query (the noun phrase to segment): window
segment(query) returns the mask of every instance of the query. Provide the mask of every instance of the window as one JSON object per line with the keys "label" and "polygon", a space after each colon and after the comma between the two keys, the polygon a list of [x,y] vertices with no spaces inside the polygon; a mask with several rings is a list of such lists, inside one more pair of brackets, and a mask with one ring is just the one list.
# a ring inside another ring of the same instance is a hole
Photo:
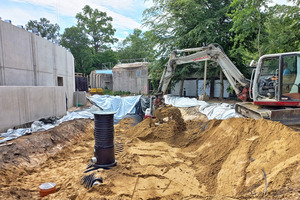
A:
{"label": "window", "polygon": [[59,86],[63,86],[63,77],[57,77],[57,85]]}
{"label": "window", "polygon": [[278,75],[279,65],[279,57],[272,57],[270,58],[266,58],[262,61],[262,65],[259,78],[258,81],[258,91],[259,95],[261,98],[265,98],[274,99],[277,94]]}
{"label": "window", "polygon": [[282,95],[281,99],[284,100],[299,100],[300,98],[300,56],[292,55],[293,56],[288,55],[290,56],[283,56],[283,61],[282,66],[283,64],[282,73]]}

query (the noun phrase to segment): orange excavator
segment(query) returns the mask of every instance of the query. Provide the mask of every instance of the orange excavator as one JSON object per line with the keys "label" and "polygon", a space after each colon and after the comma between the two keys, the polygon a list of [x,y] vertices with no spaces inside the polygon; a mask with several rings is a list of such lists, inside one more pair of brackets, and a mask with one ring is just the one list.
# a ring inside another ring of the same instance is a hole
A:
{"label": "orange excavator", "polygon": [[[217,44],[210,44],[209,46],[203,47],[180,50],[176,50],[171,53],[170,58],[164,69],[158,89],[158,93],[165,94],[176,69],[176,65],[205,61],[209,60],[217,62],[220,66],[227,79],[233,88],[238,97],[242,102],[235,105],[236,112],[246,117],[255,118],[255,119],[262,118],[268,119],[274,121],[279,121],[284,124],[289,125],[296,125],[300,124],[300,52],[293,52],[272,54],[261,56],[257,62],[251,62],[251,66],[256,68],[252,72],[251,79],[247,79],[232,62],[224,52],[221,46]],[[188,55],[181,55],[181,53],[191,53]],[[253,102],[247,102],[250,98]]]}

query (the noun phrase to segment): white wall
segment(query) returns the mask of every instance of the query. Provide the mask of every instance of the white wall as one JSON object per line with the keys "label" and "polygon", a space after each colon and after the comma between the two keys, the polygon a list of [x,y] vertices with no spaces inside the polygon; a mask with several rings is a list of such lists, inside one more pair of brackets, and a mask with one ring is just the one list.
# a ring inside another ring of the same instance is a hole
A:
{"label": "white wall", "polygon": [[43,118],[55,116],[60,117],[66,114],[66,103],[65,90],[63,87],[35,86],[0,86],[0,132],[3,132],[10,128],[31,122]]}
{"label": "white wall", "polygon": [[[196,84],[196,80],[185,80],[184,83],[183,88],[185,88],[186,94],[186,96],[197,96],[197,92],[196,91],[197,89]],[[220,80],[215,80],[214,97],[219,97],[220,95],[220,88],[221,90]],[[223,96],[224,98],[228,98],[229,97],[229,93],[226,90],[230,85],[228,81],[226,80],[224,80],[224,89]],[[179,81],[171,91],[171,94],[174,95],[179,95],[180,85],[181,84]],[[198,95],[203,95],[203,88],[204,90],[203,84],[203,80],[198,80]],[[206,93],[209,97],[210,93],[210,84],[207,84],[206,89]]]}
{"label": "white wall", "polygon": [[68,96],[68,105],[69,107],[73,106],[73,92],[75,91],[74,60],[73,55],[64,48],[31,33],[25,30],[0,20],[0,86],[57,86],[57,77],[62,77],[64,82],[63,86]]}

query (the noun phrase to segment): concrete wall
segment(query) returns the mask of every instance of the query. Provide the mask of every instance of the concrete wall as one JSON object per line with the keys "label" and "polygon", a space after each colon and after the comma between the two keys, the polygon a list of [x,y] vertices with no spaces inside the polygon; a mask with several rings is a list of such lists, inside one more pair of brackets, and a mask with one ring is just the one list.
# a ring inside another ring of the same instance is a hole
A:
{"label": "concrete wall", "polygon": [[113,81],[112,74],[99,74],[95,72],[97,71],[92,71],[90,75],[90,84],[91,88],[101,88],[105,89],[106,88],[110,90],[114,89],[113,88]]}
{"label": "concrete wall", "polygon": [[60,117],[66,114],[66,95],[64,87],[36,86],[0,86],[0,132],[3,132],[10,128],[38,120],[44,118],[54,116]]}
{"label": "concrete wall", "polygon": [[148,63],[129,63],[127,64],[119,64],[114,67],[112,71],[113,71],[113,91],[122,91],[126,92],[129,91],[132,93],[136,93],[147,94],[149,89],[148,82]]}
{"label": "concrete wall", "polygon": [[68,107],[73,106],[73,93],[75,90],[74,63],[74,59],[71,53],[57,45],[25,30],[0,20],[0,86],[58,86],[58,77],[63,83],[63,87],[68,97]]}
{"label": "concrete wall", "polygon": [[[186,94],[186,96],[190,96],[195,97],[197,96],[197,80],[185,80],[184,83],[183,88],[185,88]],[[220,95],[221,86],[220,84],[220,80],[215,80],[214,91],[214,97],[219,97]],[[228,98],[229,97],[229,93],[226,90],[230,85],[228,81],[226,80],[224,80],[224,87],[223,96],[224,98]],[[175,86],[176,87],[172,88],[171,93],[173,95],[179,95],[180,85],[182,83],[178,82]],[[203,80],[198,80],[198,95],[203,95],[203,88],[204,90],[203,84]],[[206,93],[209,97],[210,92],[210,84],[206,86]]]}

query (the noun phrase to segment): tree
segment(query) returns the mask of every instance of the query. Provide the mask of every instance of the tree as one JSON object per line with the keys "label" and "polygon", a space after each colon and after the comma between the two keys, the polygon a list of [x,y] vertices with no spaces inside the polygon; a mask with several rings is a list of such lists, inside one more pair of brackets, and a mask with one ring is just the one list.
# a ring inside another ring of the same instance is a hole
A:
{"label": "tree", "polygon": [[47,39],[48,40],[57,40],[59,36],[59,32],[60,28],[58,24],[51,24],[50,21],[45,18],[40,18],[40,19],[39,23],[37,20],[31,20],[24,26],[26,26],[26,30],[31,30],[35,33],[39,35],[44,38],[45,36]]}
{"label": "tree", "polygon": [[263,49],[264,53],[275,53],[288,52],[300,50],[300,8],[295,6],[277,5],[269,9],[268,18],[265,23],[266,29],[266,39],[263,44]]}
{"label": "tree", "polygon": [[139,29],[134,29],[133,33],[126,37],[122,44],[119,48],[118,52],[119,58],[120,60],[125,59],[134,59],[145,58],[148,60],[153,60],[155,51],[154,48],[155,44],[152,39],[151,36],[151,32],[144,32],[144,33]]}
{"label": "tree", "polygon": [[102,12],[97,9],[93,10],[90,6],[86,5],[83,9],[83,10],[82,14],[81,12],[76,15],[78,26],[80,28],[88,35],[92,38],[90,40],[89,42],[93,47],[95,51],[95,54],[97,54],[99,50],[104,50],[106,49],[108,44],[112,44],[117,41],[117,39],[113,37],[116,31],[112,26],[111,21],[112,23],[112,17],[108,17],[106,13],[107,12]]}
{"label": "tree", "polygon": [[88,47],[89,41],[86,34],[84,33],[83,33],[82,29],[72,26],[74,27],[66,28],[65,31],[62,36],[60,44],[70,50],[74,57],[75,61],[75,71],[78,72],[85,73],[89,74],[92,69],[93,65],[93,61],[92,52],[89,46]]}
{"label": "tree", "polygon": [[111,69],[117,62],[118,61],[117,56],[117,52],[114,51],[110,49],[108,49],[102,52],[98,52],[95,56],[94,54],[94,63],[97,63],[101,65],[96,67],[98,68],[105,69]]}
{"label": "tree", "polygon": [[[197,47],[210,44],[211,43],[218,43],[224,47],[225,52],[229,52],[232,45],[231,37],[232,33],[229,31],[232,26],[232,21],[227,14],[230,8],[231,0],[214,0],[210,1],[204,0],[153,0],[154,6],[144,11],[144,17],[143,21],[145,25],[149,27],[153,34],[155,39],[158,43],[157,47],[159,56],[168,56],[172,50],[179,49]],[[164,65],[161,65],[159,71],[163,71]],[[175,82],[179,80],[175,77],[171,80]],[[157,71],[158,66],[154,67]],[[183,67],[177,70],[184,69],[184,65]],[[211,76],[216,76],[216,73]]]}
{"label": "tree", "polygon": [[295,5],[300,6],[300,0],[287,0],[295,3]]}
{"label": "tree", "polygon": [[234,42],[234,50],[244,55],[248,53],[252,54],[256,53],[257,57],[261,57],[261,36],[264,29],[264,23],[266,19],[265,11],[268,7],[268,0],[233,0],[231,7],[231,12],[228,16],[232,18],[233,22],[233,26],[232,26],[231,30],[234,34],[233,40]]}

